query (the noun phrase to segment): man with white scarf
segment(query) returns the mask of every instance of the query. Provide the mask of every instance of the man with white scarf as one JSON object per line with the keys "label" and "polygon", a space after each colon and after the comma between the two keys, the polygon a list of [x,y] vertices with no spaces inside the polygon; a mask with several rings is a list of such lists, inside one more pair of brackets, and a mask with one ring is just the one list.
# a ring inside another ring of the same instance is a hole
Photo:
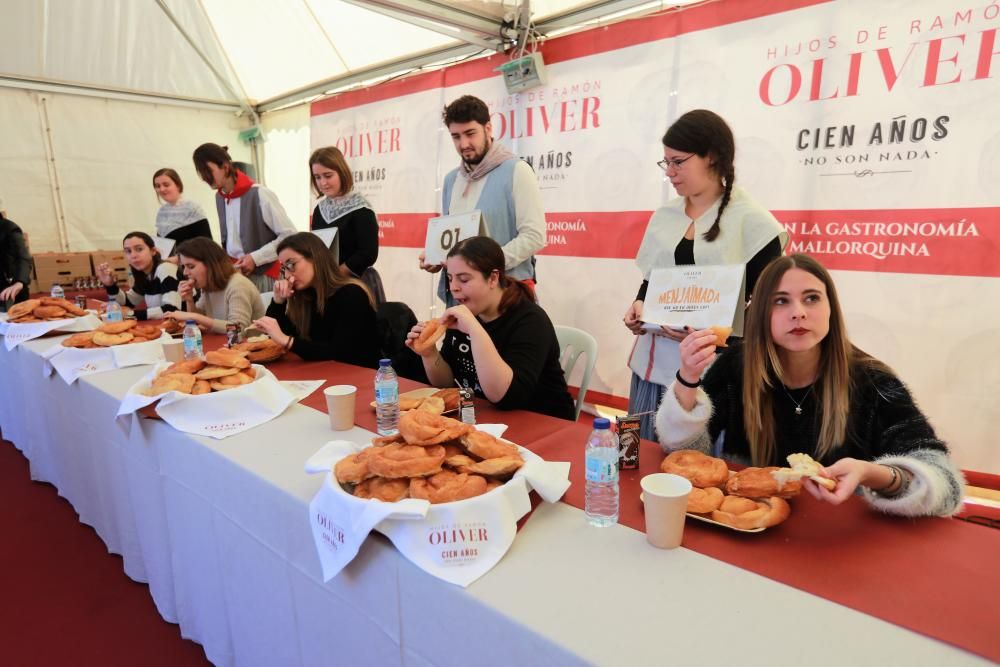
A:
{"label": "man with white scarf", "polygon": [[[493,139],[489,110],[484,101],[466,94],[444,108],[443,119],[462,161],[460,166],[448,173],[444,179],[442,198],[442,215],[460,214],[478,209],[483,215],[487,235],[501,245],[505,259],[507,276],[526,281],[533,286],[535,282],[535,256],[546,244],[545,219],[537,179],[531,167]],[[439,287],[439,295],[450,308],[453,302],[444,276]],[[440,271],[443,265],[425,265],[423,252],[419,259],[421,268],[432,273]]]}

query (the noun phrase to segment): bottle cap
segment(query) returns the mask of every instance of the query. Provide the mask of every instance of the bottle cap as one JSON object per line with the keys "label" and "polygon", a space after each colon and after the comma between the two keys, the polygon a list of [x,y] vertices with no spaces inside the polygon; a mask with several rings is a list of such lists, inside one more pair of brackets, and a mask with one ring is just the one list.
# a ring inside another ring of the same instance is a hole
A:
{"label": "bottle cap", "polygon": [[609,419],[603,417],[599,417],[594,419],[593,425],[594,429],[601,430],[610,428],[610,423]]}
{"label": "bottle cap", "polygon": [[192,319],[188,319],[187,321],[186,319],[186,324],[195,324],[195,321]]}
{"label": "bottle cap", "polygon": [[382,367],[387,367],[391,366],[391,359],[380,359],[379,362],[379,366]]}

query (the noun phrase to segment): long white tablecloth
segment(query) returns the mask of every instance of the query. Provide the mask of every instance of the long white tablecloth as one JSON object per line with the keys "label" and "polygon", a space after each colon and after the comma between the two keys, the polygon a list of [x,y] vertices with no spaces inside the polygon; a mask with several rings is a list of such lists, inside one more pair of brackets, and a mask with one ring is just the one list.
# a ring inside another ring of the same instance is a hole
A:
{"label": "long white tablecloth", "polygon": [[[122,395],[148,369],[130,368],[82,378],[72,386],[44,373],[40,352],[60,339],[30,341],[9,352],[0,348],[0,428],[30,460],[32,479],[52,483],[113,552],[122,555],[127,576],[147,583],[160,614],[179,625],[184,636],[202,644],[209,659],[217,665],[551,665],[778,664],[879,665],[989,665],[977,656],[683,548],[665,552],[646,545],[644,534],[622,526],[600,529],[588,527],[581,511],[564,504],[539,506],[500,565],[465,590],[442,582],[411,565],[383,537],[371,536],[357,557],[338,577],[324,584],[308,523],[308,503],[322,479],[303,472],[303,462],[333,436],[326,415],[296,404],[279,418],[249,432],[221,440],[186,435],[161,422],[133,417],[123,424],[113,419]],[[346,438],[366,441],[372,434],[356,427]]]}

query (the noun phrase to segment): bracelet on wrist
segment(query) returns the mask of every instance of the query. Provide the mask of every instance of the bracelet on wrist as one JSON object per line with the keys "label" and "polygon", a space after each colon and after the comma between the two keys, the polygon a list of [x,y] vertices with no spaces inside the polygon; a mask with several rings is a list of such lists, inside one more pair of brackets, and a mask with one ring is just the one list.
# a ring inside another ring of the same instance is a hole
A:
{"label": "bracelet on wrist", "polygon": [[693,383],[689,382],[681,376],[679,369],[675,374],[676,381],[682,385],[688,388],[694,389],[699,387],[702,383],[700,376],[698,380]]}

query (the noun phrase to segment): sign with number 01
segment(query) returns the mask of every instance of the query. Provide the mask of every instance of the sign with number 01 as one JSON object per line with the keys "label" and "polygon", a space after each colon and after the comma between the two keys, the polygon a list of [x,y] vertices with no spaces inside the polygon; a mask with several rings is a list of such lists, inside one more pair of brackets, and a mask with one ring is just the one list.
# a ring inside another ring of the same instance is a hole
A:
{"label": "sign with number 01", "polygon": [[440,264],[444,262],[449,251],[461,240],[485,233],[482,215],[478,209],[466,213],[436,217],[428,220],[427,233],[425,244],[425,263],[433,265]]}

